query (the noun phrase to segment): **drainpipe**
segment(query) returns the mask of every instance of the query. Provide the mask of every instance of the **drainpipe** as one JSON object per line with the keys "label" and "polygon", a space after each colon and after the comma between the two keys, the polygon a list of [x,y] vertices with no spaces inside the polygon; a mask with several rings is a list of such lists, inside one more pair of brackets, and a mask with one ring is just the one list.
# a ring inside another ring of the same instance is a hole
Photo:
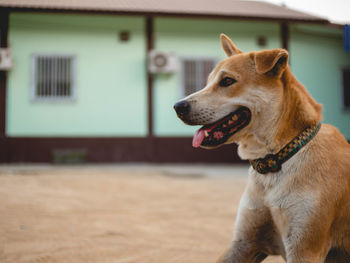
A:
{"label": "drainpipe", "polygon": [[281,39],[282,48],[283,48],[287,50],[288,50],[289,46],[289,27],[288,23],[284,22],[283,21],[280,25]]}
{"label": "drainpipe", "polygon": [[[7,78],[7,71],[0,71],[0,163],[8,162],[8,140],[6,136],[6,100]],[[8,47],[8,33],[9,17],[9,13],[8,9],[0,9],[0,48],[4,48]]]}
{"label": "drainpipe", "polygon": [[147,70],[147,102],[148,106],[147,110],[148,114],[147,113],[148,123],[148,137],[151,138],[154,136],[153,131],[153,77],[151,72],[149,72],[148,67],[148,55],[150,51],[154,48],[154,42],[153,21],[153,17],[146,17],[146,44],[147,66],[146,64]]}

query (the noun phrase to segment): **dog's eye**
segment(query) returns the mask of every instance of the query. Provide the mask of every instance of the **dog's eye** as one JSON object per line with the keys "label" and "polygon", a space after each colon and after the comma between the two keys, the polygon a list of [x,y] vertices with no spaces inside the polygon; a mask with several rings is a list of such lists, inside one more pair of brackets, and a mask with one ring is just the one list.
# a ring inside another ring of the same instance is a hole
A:
{"label": "dog's eye", "polygon": [[223,87],[227,87],[235,83],[236,81],[235,79],[228,77],[223,78],[220,82],[219,85],[219,86]]}

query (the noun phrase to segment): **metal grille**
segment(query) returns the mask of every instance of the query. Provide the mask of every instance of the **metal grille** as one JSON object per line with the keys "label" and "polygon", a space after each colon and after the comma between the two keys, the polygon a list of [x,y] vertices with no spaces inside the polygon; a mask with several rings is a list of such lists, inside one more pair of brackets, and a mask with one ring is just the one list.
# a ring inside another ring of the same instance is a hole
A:
{"label": "metal grille", "polygon": [[214,67],[216,62],[216,59],[182,59],[183,78],[183,82],[182,84],[184,88],[184,95],[187,96],[205,87],[207,80],[208,76]]}
{"label": "metal grille", "polygon": [[33,73],[34,77],[33,86],[33,99],[40,99],[61,100],[70,99],[74,98],[74,69],[75,57],[71,55],[33,55]]}

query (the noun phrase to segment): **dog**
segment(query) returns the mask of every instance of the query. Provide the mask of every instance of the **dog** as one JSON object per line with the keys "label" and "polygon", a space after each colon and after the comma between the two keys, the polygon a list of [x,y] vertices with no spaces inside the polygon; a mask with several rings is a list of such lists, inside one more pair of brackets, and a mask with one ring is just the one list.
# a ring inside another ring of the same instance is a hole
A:
{"label": "dog", "polygon": [[284,48],[243,53],[226,35],[221,34],[221,46],[228,57],[219,63],[210,74],[206,85],[203,89],[177,102],[174,107],[179,118],[188,125],[204,125],[193,136],[193,146],[210,149],[218,147],[224,144],[237,143],[239,158],[250,161],[248,184],[241,198],[235,224],[233,238],[229,247],[217,261],[221,263],[242,263],[261,262],[269,255],[280,255],[289,263],[350,262],[350,145],[338,129],[330,125],[322,123],[322,106],[315,101],[300,82],[294,77],[288,64],[289,53]]}

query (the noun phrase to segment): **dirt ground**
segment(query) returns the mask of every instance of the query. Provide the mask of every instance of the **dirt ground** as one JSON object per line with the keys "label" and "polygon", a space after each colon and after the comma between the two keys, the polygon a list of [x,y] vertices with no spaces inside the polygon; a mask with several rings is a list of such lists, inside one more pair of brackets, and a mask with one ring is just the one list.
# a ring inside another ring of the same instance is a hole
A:
{"label": "dirt ground", "polygon": [[[246,183],[246,174],[229,176],[225,175],[211,176],[202,171],[220,171],[220,167],[197,167],[187,168],[151,167],[144,165],[138,166],[79,166],[66,167],[42,166],[0,166],[0,262],[16,263],[21,262],[66,262],[130,263],[134,262],[151,263],[213,263],[230,241],[239,200]],[[271,257],[263,262],[275,263],[284,262],[281,258]],[[226,167],[226,173],[234,172],[234,167]]]}

